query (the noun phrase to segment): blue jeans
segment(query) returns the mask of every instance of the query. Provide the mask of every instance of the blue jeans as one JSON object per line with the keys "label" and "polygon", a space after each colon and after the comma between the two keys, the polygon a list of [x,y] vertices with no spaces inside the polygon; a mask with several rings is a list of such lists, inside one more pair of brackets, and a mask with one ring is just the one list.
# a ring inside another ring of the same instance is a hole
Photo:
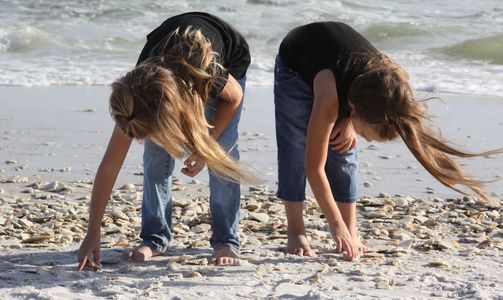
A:
{"label": "blue jeans", "polygon": [[[313,92],[310,86],[294,71],[285,66],[278,54],[276,58],[274,78],[275,78],[274,93],[276,133],[278,153],[278,187],[277,196],[281,199],[287,201],[302,201],[305,199],[306,177],[304,167],[307,130],[314,100]],[[332,193],[336,201],[353,203],[358,198],[357,191],[357,182],[358,162],[356,149],[343,153],[329,149],[325,169]]]}
{"label": "blue jeans", "polygon": [[[142,208],[142,227],[140,236],[143,240],[143,244],[147,245],[157,252],[166,253],[172,236],[172,175],[175,163],[173,157],[162,148],[150,140],[145,140],[143,160],[144,164],[144,186]],[[209,242],[213,248],[226,244],[238,251],[240,246],[238,235],[238,227],[240,216],[240,184],[216,177],[209,169],[210,201],[210,210],[212,218],[212,235]],[[237,144],[238,134],[238,128],[243,102],[242,101],[238,111],[231,122],[219,138],[218,143],[228,152],[230,157],[239,160],[239,153]],[[206,118],[211,123],[213,119],[214,112],[220,100],[215,98],[207,104],[205,111]],[[246,75],[242,78],[237,80],[241,86],[244,93],[246,80]]]}

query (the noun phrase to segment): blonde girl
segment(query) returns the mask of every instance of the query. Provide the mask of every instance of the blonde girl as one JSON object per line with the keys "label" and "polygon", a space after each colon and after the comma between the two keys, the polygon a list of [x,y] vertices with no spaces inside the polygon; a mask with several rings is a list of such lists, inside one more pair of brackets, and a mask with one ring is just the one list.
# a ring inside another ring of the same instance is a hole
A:
{"label": "blonde girl", "polygon": [[136,67],[112,84],[112,93],[110,97],[110,110],[115,126],[107,148],[95,178],[92,194],[88,230],[79,250],[78,269],[82,270],[92,253],[95,264],[100,262],[100,232],[101,222],[109,196],[133,139],[144,140],[144,185],[142,211],[141,245],[133,250],[125,253],[125,259],[134,262],[141,262],[153,256],[166,254],[172,235],[171,229],[172,197],[171,184],[175,158],[187,157],[181,172],[188,176],[196,176],[206,164],[209,170],[210,192],[210,206],[213,230],[210,242],[214,250],[214,263],[219,264],[231,264],[237,259],[240,245],[238,237],[240,194],[240,181],[251,179],[250,175],[238,165],[239,153],[237,146],[238,128],[246,79],[246,72],[250,62],[248,46],[242,35],[220,18],[206,13],[191,12],[169,18],[147,36],[147,42],[141,53]]}

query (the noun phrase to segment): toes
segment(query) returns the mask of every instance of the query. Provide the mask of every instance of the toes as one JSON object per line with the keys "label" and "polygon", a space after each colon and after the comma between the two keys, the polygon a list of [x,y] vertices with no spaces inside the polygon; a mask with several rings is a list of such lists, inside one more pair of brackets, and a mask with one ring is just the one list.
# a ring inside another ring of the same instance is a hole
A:
{"label": "toes", "polygon": [[224,257],[226,256],[222,257],[213,258],[209,261],[213,264],[217,266],[223,266],[236,265],[239,263],[240,259],[239,258],[229,257]]}
{"label": "toes", "polygon": [[308,248],[310,249],[305,249],[304,252],[304,256],[313,256],[313,254],[312,249]]}

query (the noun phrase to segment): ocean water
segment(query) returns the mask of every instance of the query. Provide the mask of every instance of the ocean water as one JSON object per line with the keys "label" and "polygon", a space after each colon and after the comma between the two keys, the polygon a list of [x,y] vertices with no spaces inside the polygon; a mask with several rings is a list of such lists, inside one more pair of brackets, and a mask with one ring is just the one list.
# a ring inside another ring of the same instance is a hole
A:
{"label": "ocean water", "polygon": [[51,85],[106,85],[132,68],[145,41],[145,35],[161,23],[166,17],[193,10],[204,11],[218,15],[241,31],[250,44],[253,60],[248,75],[250,83],[254,85],[271,85],[274,58],[281,40],[291,28],[313,21],[336,20],[345,22],[357,29],[379,49],[387,53],[408,69],[414,87],[421,91],[479,94],[503,96],[503,0],[441,0],[423,1],[401,0],[351,1],[302,0],[204,0],[152,0],[148,1],[132,0],[0,0],[0,85],[46,86]]}

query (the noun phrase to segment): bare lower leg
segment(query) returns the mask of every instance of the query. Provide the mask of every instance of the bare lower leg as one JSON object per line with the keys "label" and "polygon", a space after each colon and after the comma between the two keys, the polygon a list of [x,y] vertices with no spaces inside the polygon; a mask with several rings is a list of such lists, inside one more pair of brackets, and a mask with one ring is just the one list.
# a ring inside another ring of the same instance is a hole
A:
{"label": "bare lower leg", "polygon": [[145,261],[153,257],[162,255],[162,253],[152,250],[149,246],[145,244],[141,244],[141,245],[137,247],[132,250],[126,251],[123,253],[122,258],[127,261],[137,263]]}
{"label": "bare lower leg", "polygon": [[344,221],[350,233],[357,245],[358,250],[361,254],[369,250],[364,246],[359,237],[356,222],[356,203],[351,203],[337,202],[338,207],[340,211]]}
{"label": "bare lower leg", "polygon": [[287,217],[287,233],[288,239],[286,253],[293,254],[301,256],[312,256],[313,252],[309,245],[307,240],[305,227],[303,219],[303,202],[294,202],[284,201],[285,209]]}

